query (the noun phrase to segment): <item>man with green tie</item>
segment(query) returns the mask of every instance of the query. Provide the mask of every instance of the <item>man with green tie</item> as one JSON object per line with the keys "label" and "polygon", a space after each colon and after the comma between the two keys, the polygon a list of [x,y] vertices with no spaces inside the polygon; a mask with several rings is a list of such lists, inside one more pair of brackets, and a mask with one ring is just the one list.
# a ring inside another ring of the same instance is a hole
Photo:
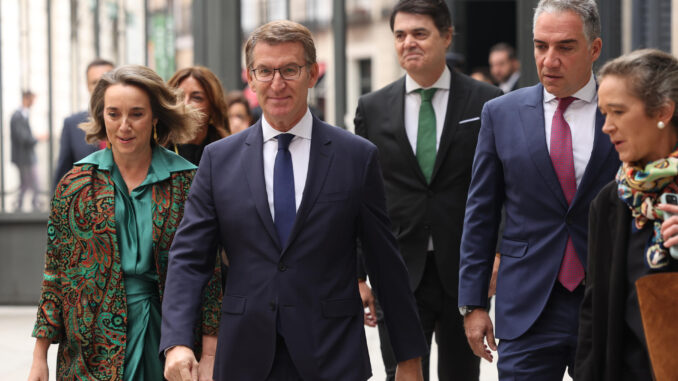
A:
{"label": "man with green tie", "polygon": [[[406,75],[383,88],[360,98],[354,122],[356,133],[377,145],[386,188],[387,207],[399,248],[408,268],[411,287],[415,295],[423,328],[430,345],[434,331],[439,350],[438,376],[440,380],[478,380],[479,360],[468,347],[461,317],[457,307],[457,294],[460,240],[462,231],[466,198],[471,176],[471,170],[480,123],[480,113],[485,102],[502,94],[498,88],[474,80],[446,66],[445,55],[454,35],[450,14],[444,0],[400,0],[393,9],[390,20],[396,53]],[[382,353],[389,381],[393,376],[395,364],[381,314],[374,307],[374,300],[362,272],[359,268],[359,280],[364,306],[371,308],[365,317],[366,325],[379,325]],[[423,360],[424,378],[428,379],[428,356]]]}

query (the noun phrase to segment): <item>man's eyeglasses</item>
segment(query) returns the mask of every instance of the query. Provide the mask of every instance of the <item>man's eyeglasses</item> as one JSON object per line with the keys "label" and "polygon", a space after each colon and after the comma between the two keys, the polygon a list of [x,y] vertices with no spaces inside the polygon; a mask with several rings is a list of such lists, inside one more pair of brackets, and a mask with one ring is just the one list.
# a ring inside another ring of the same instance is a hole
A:
{"label": "man's eyeglasses", "polygon": [[274,68],[260,67],[255,69],[251,69],[251,71],[257,80],[263,82],[269,82],[273,80],[275,75],[275,71],[278,71],[281,77],[285,80],[295,80],[299,78],[301,73],[301,69],[307,65],[290,64],[279,68]]}

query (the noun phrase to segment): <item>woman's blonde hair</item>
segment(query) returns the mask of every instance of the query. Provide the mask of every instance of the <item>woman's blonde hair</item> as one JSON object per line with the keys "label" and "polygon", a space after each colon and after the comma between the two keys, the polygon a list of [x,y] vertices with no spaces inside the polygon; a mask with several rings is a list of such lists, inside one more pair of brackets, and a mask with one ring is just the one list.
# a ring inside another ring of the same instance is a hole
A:
{"label": "woman's blonde hair", "polygon": [[155,128],[157,135],[157,143],[164,146],[170,143],[184,143],[189,141],[194,137],[201,113],[191,108],[185,106],[179,97],[177,91],[168,87],[159,75],[149,68],[141,65],[125,65],[117,68],[103,75],[97,84],[92,94],[89,107],[90,117],[88,121],[78,126],[86,132],[86,141],[91,144],[107,139],[103,114],[105,105],[104,103],[106,90],[112,85],[119,84],[137,87],[145,92],[149,98],[153,116],[157,121]]}

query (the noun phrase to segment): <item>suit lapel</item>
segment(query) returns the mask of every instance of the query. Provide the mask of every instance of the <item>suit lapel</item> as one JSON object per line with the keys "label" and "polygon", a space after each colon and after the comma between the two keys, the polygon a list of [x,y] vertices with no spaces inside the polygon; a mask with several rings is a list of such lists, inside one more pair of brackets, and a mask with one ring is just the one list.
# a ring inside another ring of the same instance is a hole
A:
{"label": "suit lapel", "polygon": [[301,230],[306,219],[325,182],[331,162],[333,158],[333,153],[331,149],[331,140],[326,133],[326,128],[335,128],[326,126],[315,117],[313,117],[313,123],[311,143],[309,158],[309,165],[302,200],[298,210],[296,218],[286,246],[283,249],[283,254],[292,243]]}
{"label": "suit lapel", "polygon": [[446,155],[449,150],[458,126],[460,116],[465,108],[470,99],[468,87],[460,81],[458,76],[453,69],[450,69],[451,77],[448,102],[444,124],[440,142],[436,156],[433,173],[430,181],[433,182],[439,169],[443,162]]}
{"label": "suit lapel", "polygon": [[573,204],[579,200],[595,182],[600,171],[605,165],[607,157],[613,152],[614,148],[610,140],[602,131],[602,127],[604,123],[605,119],[598,109],[596,111],[596,118],[593,149],[582,179],[573,200]]}
{"label": "suit lapel", "polygon": [[543,86],[540,84],[533,87],[530,96],[526,97],[523,104],[519,107],[519,112],[521,120],[520,124],[527,144],[527,149],[535,165],[548,187],[565,208],[569,207],[552,164],[546,143],[544,114],[543,107]]}
{"label": "suit lapel", "polygon": [[255,206],[261,220],[266,230],[279,247],[281,246],[279,240],[271,214],[268,202],[263,170],[263,138],[261,120],[259,120],[254,126],[250,127],[250,133],[245,142],[244,152],[245,160],[244,159],[246,177]]}

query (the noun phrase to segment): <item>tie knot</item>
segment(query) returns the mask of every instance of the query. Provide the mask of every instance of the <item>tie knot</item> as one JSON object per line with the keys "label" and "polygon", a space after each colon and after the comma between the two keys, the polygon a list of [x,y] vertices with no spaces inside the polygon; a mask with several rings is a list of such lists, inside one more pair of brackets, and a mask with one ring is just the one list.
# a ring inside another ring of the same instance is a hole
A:
{"label": "tie knot", "polygon": [[293,134],[285,133],[277,135],[278,145],[278,150],[288,150],[289,145],[294,136]]}
{"label": "tie knot", "polygon": [[416,91],[420,93],[421,98],[422,102],[430,102],[432,98],[437,90],[437,88],[433,88],[425,89],[421,88],[417,90]]}
{"label": "tie knot", "polygon": [[558,109],[562,111],[563,112],[568,108],[571,103],[577,99],[577,98],[570,96],[569,97],[561,98],[559,98]]}

